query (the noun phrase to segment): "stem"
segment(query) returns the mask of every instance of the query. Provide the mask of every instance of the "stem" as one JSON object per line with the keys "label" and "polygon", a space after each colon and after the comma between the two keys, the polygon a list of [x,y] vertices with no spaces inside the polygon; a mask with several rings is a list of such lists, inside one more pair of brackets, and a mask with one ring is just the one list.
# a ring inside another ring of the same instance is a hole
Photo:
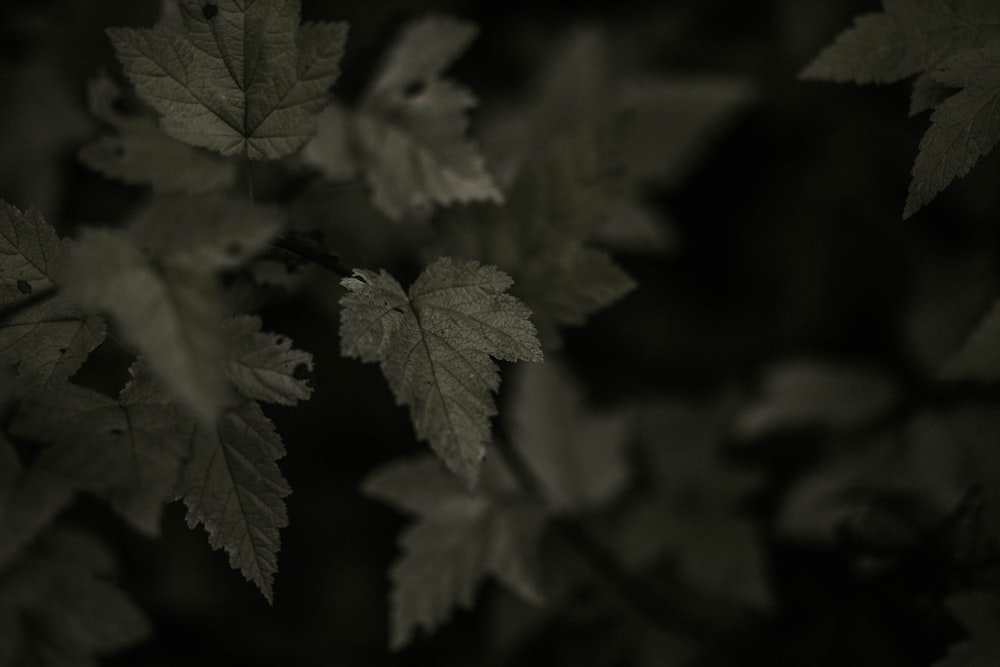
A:
{"label": "stem", "polygon": [[287,251],[310,261],[340,277],[352,277],[352,272],[341,264],[339,258],[332,254],[314,248],[293,238],[285,237],[277,237],[271,241],[271,246]]}
{"label": "stem", "polygon": [[[669,582],[670,596],[657,595],[648,582],[627,571],[612,552],[597,540],[579,519],[572,517],[561,517],[549,521],[553,530],[589,564],[596,578],[645,620],[667,632],[680,632],[696,640],[734,646],[745,643],[751,634],[747,630],[758,625],[761,619],[758,613],[728,600],[705,594],[683,583],[677,578]],[[495,446],[525,493],[540,501],[544,500],[543,485],[517,450],[504,439],[497,439]]]}
{"label": "stem", "polygon": [[253,184],[251,162],[248,155],[246,144],[244,144],[243,151],[243,155],[245,166],[247,185],[249,201],[253,204],[255,200]]}

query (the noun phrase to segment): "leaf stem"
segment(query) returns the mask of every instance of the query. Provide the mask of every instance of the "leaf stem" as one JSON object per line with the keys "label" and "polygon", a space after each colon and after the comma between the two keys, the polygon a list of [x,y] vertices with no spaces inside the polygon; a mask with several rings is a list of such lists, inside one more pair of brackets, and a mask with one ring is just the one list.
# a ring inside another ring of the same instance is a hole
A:
{"label": "leaf stem", "polygon": [[272,246],[286,251],[303,258],[340,277],[345,278],[353,275],[349,269],[342,265],[338,257],[328,252],[316,249],[305,243],[294,238],[281,236],[270,241]]}

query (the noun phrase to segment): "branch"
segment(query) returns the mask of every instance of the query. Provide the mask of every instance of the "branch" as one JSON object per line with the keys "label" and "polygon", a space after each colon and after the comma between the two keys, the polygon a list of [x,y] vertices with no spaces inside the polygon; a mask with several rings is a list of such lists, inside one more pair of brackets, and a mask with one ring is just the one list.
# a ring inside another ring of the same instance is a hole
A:
{"label": "branch", "polygon": [[342,278],[351,277],[353,273],[341,264],[340,260],[337,256],[292,237],[278,237],[270,242],[272,246],[299,256]]}

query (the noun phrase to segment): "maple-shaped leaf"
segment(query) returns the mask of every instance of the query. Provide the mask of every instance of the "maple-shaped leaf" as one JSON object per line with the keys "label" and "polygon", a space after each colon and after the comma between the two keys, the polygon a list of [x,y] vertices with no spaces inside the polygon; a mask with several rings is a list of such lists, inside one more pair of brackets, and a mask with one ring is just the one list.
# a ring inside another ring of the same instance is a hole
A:
{"label": "maple-shaped leaf", "polygon": [[246,578],[256,584],[269,602],[273,601],[273,577],[277,569],[277,553],[280,548],[279,529],[287,525],[287,512],[283,498],[292,492],[275,462],[285,454],[283,444],[273,425],[256,402],[248,401],[226,411],[212,424],[198,423],[192,432],[190,458],[183,467],[177,491],[188,508],[187,521],[190,528],[203,523],[213,549],[223,548],[228,553],[231,566],[240,570]]}
{"label": "maple-shaped leaf", "polygon": [[17,366],[17,390],[24,394],[36,393],[51,385],[65,381],[77,371],[92,350],[103,341],[106,330],[102,318],[86,315],[75,305],[55,293],[62,278],[70,242],[60,240],[53,229],[37,210],[30,209],[24,212],[0,199],[0,364]]}
{"label": "maple-shaped leaf", "polygon": [[275,159],[295,151],[315,133],[315,116],[328,101],[329,90],[338,77],[348,29],[344,23],[320,23],[300,25],[300,0],[251,1],[243,0],[179,0],[180,26],[169,20],[151,29],[111,28],[107,31],[126,73],[140,97],[162,115],[161,128],[173,138],[227,155],[243,154],[252,159]]}
{"label": "maple-shaped leaf", "polygon": [[115,103],[123,98],[123,92],[107,75],[96,77],[89,85],[88,96],[91,113],[114,129],[116,134],[102,137],[81,149],[79,159],[83,164],[109,178],[136,185],[150,185],[155,192],[199,194],[225,188],[233,184],[236,177],[236,163],[201,149],[190,146],[168,136],[157,127],[155,117],[151,114],[128,115],[117,110]]}
{"label": "maple-shaped leaf", "polygon": [[313,365],[312,354],[292,348],[290,339],[273,333],[261,332],[262,322],[258,316],[239,316],[223,321],[223,336],[227,352],[225,362],[226,375],[242,395],[251,399],[293,406],[300,400],[307,400],[313,391],[310,382]]}
{"label": "maple-shaped leaf", "polygon": [[527,306],[506,293],[513,280],[495,267],[443,258],[426,267],[407,292],[388,274],[356,269],[354,276],[341,281],[348,292],[340,301],[343,308],[340,330],[342,354],[369,362],[379,362],[398,403],[409,405],[417,437],[426,440],[452,471],[459,475],[470,487],[475,485],[487,445],[491,440],[489,418],[497,412],[492,394],[499,388],[499,371],[492,359],[541,361],[542,355]]}
{"label": "maple-shaped leaf", "polygon": [[963,49],[978,47],[1000,35],[1000,8],[991,0],[883,0],[883,12],[856,16],[854,26],[844,31],[811,62],[805,67],[800,75],[803,79],[883,84],[896,82],[930,69],[945,58]]}
{"label": "maple-shaped leaf", "polygon": [[571,512],[598,508],[613,499],[629,481],[630,473],[625,451],[633,426],[631,416],[625,411],[593,412],[584,405],[579,389],[568,372],[558,361],[549,358],[543,363],[519,367],[514,374],[512,403],[507,414],[512,443],[539,480],[549,507],[556,512]]}
{"label": "maple-shaped leaf", "polygon": [[237,200],[219,197],[180,198],[161,198],[139,216],[124,231],[84,230],[73,252],[68,270],[67,293],[84,308],[111,313],[125,338],[145,355],[149,364],[194,412],[212,420],[229,399],[223,367],[225,353],[220,324],[226,312],[216,272],[238,266],[264,248],[283,223],[277,212]]}
{"label": "maple-shaped leaf", "polygon": [[949,611],[965,628],[969,637],[952,645],[946,657],[933,663],[932,667],[992,667],[1000,662],[1000,635],[996,632],[1000,624],[1000,599],[995,595],[984,592],[961,593],[950,597],[946,602]]}
{"label": "maple-shaped leaf", "polygon": [[968,173],[979,159],[994,149],[1000,139],[1000,68],[996,65],[1000,59],[1000,25],[995,30],[997,38],[982,48],[964,50],[942,62],[929,73],[933,81],[946,87],[961,89],[937,105],[931,116],[931,125],[922,138],[912,172],[912,178],[903,215],[908,218],[947,187],[955,179]]}
{"label": "maple-shaped leaf", "polygon": [[336,107],[322,113],[316,138],[306,150],[307,158],[330,176],[348,175],[340,165],[345,154],[344,146],[351,146],[372,189],[374,205],[391,218],[398,219],[412,212],[424,212],[436,205],[485,200],[500,202],[502,198],[475,143],[466,136],[468,110],[476,104],[476,98],[467,90],[440,75],[465,50],[477,33],[475,26],[467,22],[443,17],[430,17],[412,23],[404,28],[373,79],[355,114],[349,114]]}
{"label": "maple-shaped leaf", "polygon": [[41,453],[29,470],[30,475],[60,482],[65,488],[85,490],[102,497],[137,529],[148,534],[158,534],[163,505],[171,499],[187,450],[186,436],[190,431],[190,420],[184,418],[163,388],[139,364],[132,369],[133,377],[117,400],[96,391],[67,383],[59,389],[24,402],[15,418],[11,431],[19,437],[44,440],[53,444]]}
{"label": "maple-shaped leaf", "polygon": [[106,547],[88,535],[63,529],[51,533],[5,571],[0,584],[0,664],[18,667],[31,665],[97,667],[98,657],[119,651],[141,642],[151,631],[149,623],[139,608],[111,579],[115,569],[113,560]]}
{"label": "maple-shaped leaf", "polygon": [[533,319],[545,348],[559,347],[561,341],[558,330],[561,326],[582,324],[589,316],[619,299],[634,288],[634,282],[604,251],[590,245],[590,240],[603,224],[621,173],[613,134],[606,126],[592,127],[555,139],[523,165],[502,207],[485,204],[468,206],[445,219],[445,245],[451,255],[494,264],[512,276],[515,282],[512,293],[522,299],[533,311]]}
{"label": "maple-shaped leaf", "polygon": [[496,577],[527,601],[538,603],[541,599],[534,577],[537,544],[543,524],[543,513],[537,508],[511,497],[510,481],[501,470],[488,470],[481,489],[473,493],[430,456],[391,463],[373,472],[365,481],[363,487],[366,494],[417,518],[398,538],[402,553],[390,568],[390,648],[397,650],[407,645],[420,627],[429,632],[443,624],[457,607],[470,608],[479,587],[489,575]]}
{"label": "maple-shaped leaf", "polygon": [[726,464],[721,455],[720,444],[730,408],[726,405],[701,407],[669,402],[656,402],[641,410],[639,432],[643,468],[654,486],[649,497],[622,519],[617,548],[622,551],[623,559],[633,567],[646,567],[660,559],[670,559],[687,582],[711,592],[763,607],[771,603],[761,538],[750,517],[743,514],[741,506],[747,494],[758,485],[756,474]]}
{"label": "maple-shaped leaf", "polygon": [[58,513],[68,505],[75,493],[75,489],[56,476],[48,474],[44,467],[32,468],[25,472],[15,447],[0,433],[0,570],[9,559],[34,540],[55,518]]}

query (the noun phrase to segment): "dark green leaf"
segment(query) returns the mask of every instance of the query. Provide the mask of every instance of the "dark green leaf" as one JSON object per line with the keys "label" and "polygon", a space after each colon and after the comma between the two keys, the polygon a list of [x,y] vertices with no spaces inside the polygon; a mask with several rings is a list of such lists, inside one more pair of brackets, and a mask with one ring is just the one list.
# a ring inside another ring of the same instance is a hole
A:
{"label": "dark green leaf", "polygon": [[342,354],[369,362],[379,362],[398,403],[410,406],[415,431],[470,487],[475,484],[487,445],[491,440],[489,419],[496,411],[492,394],[499,388],[499,371],[492,359],[541,361],[542,355],[526,306],[506,292],[512,281],[503,271],[474,262],[458,263],[444,257],[428,267],[414,283],[407,294],[389,274],[357,270],[354,277],[342,280],[349,293],[340,301],[343,307],[340,331]]}
{"label": "dark green leaf", "polygon": [[329,100],[329,90],[337,79],[347,33],[346,23],[299,24],[300,0],[278,0],[270,2],[244,2],[240,0],[220,0],[208,6],[203,0],[180,0],[181,26],[165,23],[151,29],[114,28],[107,30],[126,72],[140,96],[163,116],[162,129],[176,139],[228,155],[246,154],[251,159],[274,159],[295,151],[315,133],[315,116]]}

